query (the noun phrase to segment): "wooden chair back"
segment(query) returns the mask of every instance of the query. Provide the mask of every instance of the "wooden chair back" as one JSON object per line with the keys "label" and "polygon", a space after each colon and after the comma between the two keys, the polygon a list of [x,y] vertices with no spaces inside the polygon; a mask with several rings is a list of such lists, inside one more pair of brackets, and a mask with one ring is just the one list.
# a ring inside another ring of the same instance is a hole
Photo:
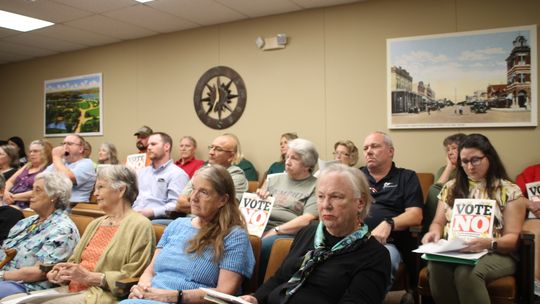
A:
{"label": "wooden chair back", "polygon": [[21,210],[25,218],[36,214],[32,209],[28,208]]}
{"label": "wooden chair back", "polygon": [[83,215],[92,217],[96,218],[105,215],[105,213],[99,208],[97,204],[87,203],[78,203],[72,208],[71,213],[74,214]]}
{"label": "wooden chair back", "polygon": [[285,258],[288,254],[293,241],[293,238],[281,238],[283,239],[278,239],[273,243],[270,255],[265,274],[264,281],[265,282],[272,277],[282,264]]}
{"label": "wooden chair back", "polygon": [[431,173],[416,173],[419,180],[423,195],[423,202],[425,202],[427,198],[430,186],[434,183],[434,175]]}
{"label": "wooden chair back", "polygon": [[247,294],[255,292],[258,287],[258,274],[260,259],[260,255],[262,243],[261,240],[258,236],[249,235],[249,241],[250,239],[251,246],[255,260],[255,264],[254,268],[253,273],[250,279],[244,281],[242,286],[243,294]]}
{"label": "wooden chair back", "polygon": [[259,182],[257,181],[249,181],[248,184],[248,192],[252,193],[256,191],[259,187]]}
{"label": "wooden chair back", "polygon": [[81,237],[84,233],[89,223],[95,219],[94,217],[76,214],[71,214],[69,215],[71,219],[75,224],[79,232],[79,233]]}
{"label": "wooden chair back", "polygon": [[167,226],[159,224],[152,224],[156,238],[156,244],[159,242],[163,234],[165,229]]}

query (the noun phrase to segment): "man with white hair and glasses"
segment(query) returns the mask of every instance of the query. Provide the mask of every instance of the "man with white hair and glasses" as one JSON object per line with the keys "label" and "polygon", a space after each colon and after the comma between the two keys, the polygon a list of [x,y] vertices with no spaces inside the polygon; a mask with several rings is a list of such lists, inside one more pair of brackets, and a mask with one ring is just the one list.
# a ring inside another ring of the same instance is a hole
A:
{"label": "man with white hair and glasses", "polygon": [[45,171],[55,171],[63,173],[72,181],[73,185],[70,203],[89,202],[96,179],[96,174],[92,160],[84,157],[84,151],[85,141],[83,137],[77,134],[70,134],[65,137],[61,145],[56,147],[52,151],[52,164],[47,167]]}

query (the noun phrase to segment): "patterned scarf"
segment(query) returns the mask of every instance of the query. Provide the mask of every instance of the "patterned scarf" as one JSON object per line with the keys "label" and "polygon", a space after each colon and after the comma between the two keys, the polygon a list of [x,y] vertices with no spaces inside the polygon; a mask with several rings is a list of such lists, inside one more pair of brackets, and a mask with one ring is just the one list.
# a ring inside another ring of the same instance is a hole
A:
{"label": "patterned scarf", "polygon": [[304,257],[301,265],[298,271],[294,273],[290,280],[285,284],[280,295],[281,300],[280,303],[286,303],[289,299],[302,285],[318,264],[321,264],[329,258],[351,247],[356,241],[369,238],[370,236],[367,225],[363,225],[357,230],[345,237],[331,248],[326,248],[323,228],[324,228],[322,220],[317,227],[314,239],[314,249],[307,252]]}

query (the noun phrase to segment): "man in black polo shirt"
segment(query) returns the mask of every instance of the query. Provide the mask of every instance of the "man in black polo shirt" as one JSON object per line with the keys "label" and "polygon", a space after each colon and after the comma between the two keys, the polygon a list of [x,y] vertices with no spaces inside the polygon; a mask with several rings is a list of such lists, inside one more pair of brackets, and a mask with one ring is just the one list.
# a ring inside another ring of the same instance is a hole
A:
{"label": "man in black polo shirt", "polygon": [[396,167],[393,161],[394,151],[392,140],[388,135],[382,132],[374,132],[365,138],[363,146],[363,153],[365,161],[365,167],[361,168],[368,179],[372,196],[375,200],[365,221],[371,231],[371,235],[387,248],[390,253],[392,267],[390,287],[393,283],[395,275],[403,256],[407,255],[416,245],[407,229],[412,226],[420,225],[422,221],[423,196],[420,184],[415,172],[411,170]]}

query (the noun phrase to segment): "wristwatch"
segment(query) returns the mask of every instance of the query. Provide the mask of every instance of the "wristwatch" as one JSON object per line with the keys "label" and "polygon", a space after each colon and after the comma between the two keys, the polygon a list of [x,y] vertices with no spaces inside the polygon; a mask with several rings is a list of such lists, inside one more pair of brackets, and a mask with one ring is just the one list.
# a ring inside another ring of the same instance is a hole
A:
{"label": "wristwatch", "polygon": [[491,242],[490,248],[489,251],[493,252],[497,250],[498,244],[496,240],[494,238]]}
{"label": "wristwatch", "polygon": [[0,271],[0,281],[4,281],[4,277],[5,271]]}
{"label": "wristwatch", "polygon": [[182,304],[183,302],[183,290],[178,290],[177,304]]}
{"label": "wristwatch", "polygon": [[272,229],[274,230],[276,234],[279,234],[280,229],[279,226],[277,226]]}
{"label": "wristwatch", "polygon": [[384,221],[388,223],[389,225],[390,223],[391,229],[393,231],[395,227],[395,223],[393,219],[394,218],[389,217],[388,218],[384,218]]}

